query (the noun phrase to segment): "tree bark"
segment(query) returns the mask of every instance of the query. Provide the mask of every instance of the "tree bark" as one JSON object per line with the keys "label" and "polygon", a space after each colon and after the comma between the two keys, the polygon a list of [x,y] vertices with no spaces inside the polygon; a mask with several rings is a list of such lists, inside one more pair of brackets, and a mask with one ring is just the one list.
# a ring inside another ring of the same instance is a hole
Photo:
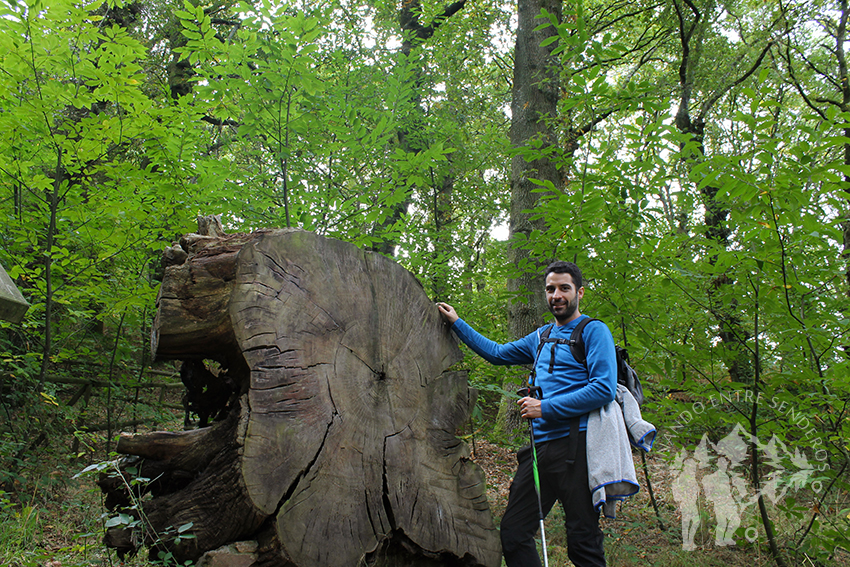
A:
{"label": "tree bark", "polygon": [[[542,292],[543,288],[542,269],[549,259],[531,257],[531,251],[522,246],[537,233],[543,232],[546,228],[543,219],[532,219],[540,194],[533,191],[540,187],[531,182],[530,178],[552,182],[556,189],[563,190],[563,177],[546,150],[558,145],[555,125],[558,97],[558,73],[551,54],[557,43],[541,46],[544,40],[557,33],[553,25],[536,31],[541,21],[537,17],[543,8],[560,19],[562,8],[562,0],[518,0],[518,23],[514,59],[514,71],[512,92],[510,142],[515,153],[511,163],[511,206],[509,222],[509,234],[508,263],[519,268],[521,272],[507,281],[507,289],[513,295],[509,310],[509,330],[512,338],[517,339],[531,332],[542,324],[546,306]],[[507,398],[502,398],[497,422],[507,435],[524,434],[524,427],[514,404]],[[541,143],[540,156],[530,161],[518,150],[530,147],[533,142]]]}
{"label": "tree bark", "polygon": [[[402,37],[401,56],[401,66],[411,65],[417,48],[425,44],[445,21],[463,9],[467,0],[460,0],[447,4],[443,12],[437,15],[429,25],[421,24],[421,4],[419,0],[401,0],[398,13],[398,21]],[[412,85],[409,102],[410,116],[406,124],[400,127],[397,133],[399,146],[404,152],[417,153],[426,149],[431,142],[422,106],[423,73],[424,75],[427,61],[423,60],[412,68],[412,74],[409,80]],[[372,230],[373,234],[382,240],[372,249],[390,257],[395,256],[397,245],[397,236],[392,234],[393,228],[402,221],[413,201],[413,193],[407,193],[405,197],[394,205],[390,206],[384,219],[376,223]],[[453,183],[452,172],[444,173],[449,184]],[[441,190],[438,183],[431,188],[436,191]],[[435,210],[434,215],[440,214]]]}
{"label": "tree bark", "polygon": [[[202,553],[242,539],[258,539],[264,563],[296,566],[375,565],[397,554],[401,565],[499,565],[500,549],[485,493],[484,474],[470,459],[467,447],[454,433],[468,418],[475,394],[468,389],[466,373],[447,370],[462,357],[456,342],[418,282],[405,270],[380,254],[365,252],[351,245],[298,230],[281,230],[210,238],[184,238],[188,259],[166,268],[152,340],[157,358],[216,359],[221,369],[206,376],[207,381],[226,381],[232,395],[221,398],[208,411],[225,419],[200,432],[123,437],[118,451],[143,457],[142,476],[165,479],[149,489],[155,498],[141,506],[149,532],[143,543],[171,551],[178,560],[195,559]],[[167,534],[191,522],[193,539],[179,541]],[[114,507],[142,497],[126,493],[110,502]],[[128,540],[120,529],[112,529],[115,542]]]}
{"label": "tree bark", "polygon": [[509,264],[526,268],[523,274],[508,281],[508,291],[527,295],[527,299],[512,302],[510,314],[510,330],[514,338],[522,337],[542,324],[542,315],[546,310],[541,291],[543,287],[541,270],[528,270],[526,264],[530,262],[541,268],[545,260],[531,258],[529,251],[518,246],[535,232],[546,229],[542,219],[532,220],[532,212],[539,200],[539,194],[533,191],[539,187],[531,182],[530,178],[552,182],[556,189],[563,190],[563,178],[554,161],[545,151],[558,145],[554,122],[557,115],[558,89],[558,74],[551,53],[558,43],[541,46],[544,40],[557,33],[553,26],[534,31],[541,22],[537,17],[543,8],[560,19],[562,0],[518,0],[518,26],[515,50],[515,59],[511,107],[512,113],[510,140],[514,151],[528,146],[535,141],[541,144],[541,156],[529,161],[519,151],[513,156],[511,164],[511,196]]}

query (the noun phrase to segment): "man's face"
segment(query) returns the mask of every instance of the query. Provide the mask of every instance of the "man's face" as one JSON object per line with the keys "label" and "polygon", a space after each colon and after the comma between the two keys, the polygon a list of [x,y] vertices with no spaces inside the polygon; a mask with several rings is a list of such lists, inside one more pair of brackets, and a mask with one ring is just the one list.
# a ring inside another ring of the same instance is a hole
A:
{"label": "man's face", "polygon": [[547,274],[545,285],[546,298],[550,310],[560,325],[568,322],[577,316],[580,299],[583,297],[584,289],[583,287],[576,289],[574,285],[572,275],[567,273],[553,273]]}

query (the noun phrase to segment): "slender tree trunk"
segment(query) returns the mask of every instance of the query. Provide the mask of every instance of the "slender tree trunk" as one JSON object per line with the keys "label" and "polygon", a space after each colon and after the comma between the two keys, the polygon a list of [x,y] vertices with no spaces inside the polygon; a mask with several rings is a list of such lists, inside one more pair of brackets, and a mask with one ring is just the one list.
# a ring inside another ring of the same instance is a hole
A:
{"label": "slender tree trunk", "polygon": [[434,250],[430,270],[430,275],[432,294],[435,300],[446,300],[449,293],[447,281],[448,265],[448,257],[453,246],[452,233],[454,180],[454,171],[450,167],[440,181],[438,177],[432,180],[434,217]]}
{"label": "slender tree trunk", "polygon": [[57,227],[57,218],[60,189],[64,178],[63,151],[57,146],[57,159],[53,186],[52,190],[48,195],[50,215],[46,237],[44,258],[45,290],[45,317],[44,340],[39,378],[39,389],[43,389],[49,366],[49,362],[53,346],[53,329],[52,322],[53,312],[52,259]]}
{"label": "slender tree trunk", "polygon": [[[777,544],[776,537],[764,500],[761,487],[759,449],[756,441],[751,441],[750,446],[751,468],[751,478],[754,489],[758,495],[757,501],[761,519],[768,541],[770,550],[778,567],[786,567],[786,564]],[[760,379],[759,304],[758,299],[755,305],[754,324],[755,345],[754,350],[754,361],[753,400],[749,422],[751,439],[757,439],[758,433],[758,413],[761,384]],[[759,288],[754,285],[754,292],[758,298]]]}
{"label": "slender tree trunk", "polygon": [[126,308],[122,312],[118,326],[116,330],[116,334],[109,365],[107,371],[107,379],[108,383],[107,394],[107,439],[106,449],[107,455],[111,450],[111,444],[113,428],[113,414],[112,393],[114,381],[115,360],[120,342],[120,338],[123,331],[123,326],[126,313]]}

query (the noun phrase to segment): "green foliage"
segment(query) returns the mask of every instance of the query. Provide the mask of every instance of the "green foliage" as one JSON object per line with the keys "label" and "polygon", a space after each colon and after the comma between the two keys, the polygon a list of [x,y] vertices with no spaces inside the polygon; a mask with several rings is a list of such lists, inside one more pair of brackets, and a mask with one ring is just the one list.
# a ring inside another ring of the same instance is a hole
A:
{"label": "green foliage", "polygon": [[[0,187],[5,195],[0,213],[5,220],[0,259],[18,282],[32,305],[23,329],[51,328],[53,344],[13,350],[8,355],[22,357],[24,350],[36,351],[56,362],[97,351],[97,331],[126,311],[137,317],[151,303],[156,291],[149,283],[148,264],[159,245],[156,234],[168,225],[174,202],[133,155],[147,144],[158,145],[156,108],[138,86],[145,82],[141,62],[146,50],[127,30],[92,17],[85,8],[70,3],[55,3],[43,11],[23,5],[4,5],[1,33],[3,57],[0,93],[0,144],[5,149],[0,159]],[[150,224],[156,218],[161,227]]]}
{"label": "green foliage", "polygon": [[[663,72],[675,77],[677,68],[625,69],[634,61],[627,53],[628,33],[612,43],[593,19],[593,7],[586,6],[575,15],[560,22],[543,14],[541,27],[553,25],[558,29],[557,51],[567,72],[562,77],[562,135],[569,141],[584,120],[580,147],[565,146],[558,156],[543,156],[535,144],[516,150],[527,160],[545,157],[561,161],[568,187],[561,193],[551,183],[539,181],[540,202],[533,212],[546,223],[546,230],[519,243],[539,259],[559,258],[576,261],[586,273],[588,290],[581,311],[606,320],[619,342],[626,344],[650,396],[645,413],[681,446],[692,447],[706,433],[715,443],[737,423],[764,441],[774,438],[788,447],[805,447],[816,468],[808,482],[825,491],[808,493],[809,508],[840,502],[847,483],[845,474],[847,421],[843,409],[850,394],[843,343],[848,331],[843,224],[847,203],[844,155],[846,139],[835,134],[846,127],[841,113],[815,124],[766,69],[717,99],[715,112],[706,116],[704,137],[684,135],[665,108]],[[834,528],[822,529],[819,521],[797,541],[810,518],[794,507],[781,510],[782,544],[795,553],[826,558],[844,543]],[[710,96],[720,91],[715,77],[701,77],[703,64],[724,65],[752,49],[722,41],[704,19],[700,48],[720,51],[700,53],[691,96]],[[721,225],[711,225],[706,210],[723,211]],[[642,83],[638,78],[654,74],[657,84]],[[736,383],[729,371],[734,366],[744,379]],[[767,465],[760,470],[763,483],[773,469]],[[726,243],[715,238],[721,229],[729,233]],[[713,408],[709,401],[734,399]],[[594,119],[613,110],[610,121]],[[663,46],[675,55],[677,44]],[[842,523],[833,512],[828,521]]]}
{"label": "green foliage", "polygon": [[173,549],[181,543],[195,538],[192,529],[194,524],[190,522],[177,526],[170,526],[160,533],[154,530],[144,511],[145,494],[149,491],[148,485],[155,479],[139,476],[139,469],[135,466],[130,466],[122,460],[111,460],[98,462],[88,466],[74,476],[75,479],[105,476],[118,479],[124,484],[130,502],[129,506],[117,509],[114,513],[103,515],[103,529],[120,528],[131,531],[133,541],[145,542],[157,551],[152,559],[154,564],[166,566],[184,565],[191,566],[193,562],[188,560],[181,564],[174,556]]}
{"label": "green foliage", "polygon": [[104,560],[98,515],[89,513],[92,507],[100,505],[90,486],[84,489],[69,479],[71,473],[61,466],[61,470],[40,471],[37,483],[28,494],[0,490],[0,560],[3,564],[18,567],[35,567],[55,560],[64,565],[79,566],[97,564]]}
{"label": "green foliage", "polygon": [[[579,262],[588,277],[582,311],[605,320],[629,351],[649,393],[648,415],[689,448],[706,433],[714,440],[740,422],[759,437],[822,451],[815,480],[820,486],[778,506],[782,545],[823,562],[846,541],[847,400],[850,396],[846,354],[847,308],[848,111],[834,90],[845,81],[835,50],[820,49],[824,36],[808,38],[812,22],[836,18],[836,12],[806,5],[780,18],[775,4],[586,3],[565,7],[563,19],[543,12],[538,24],[558,31],[550,41],[563,70],[558,88],[560,151],[533,139],[526,148],[507,147],[510,58],[506,7],[480,1],[441,22],[430,38],[403,53],[395,3],[159,3],[141,8],[134,20],[130,3],[0,2],[0,261],[33,306],[20,327],[0,322],[0,408],[6,420],[0,426],[1,531],[12,548],[37,547],[45,507],[20,495],[39,491],[41,435],[76,438],[76,451],[51,449],[88,457],[103,440],[76,427],[86,410],[66,406],[70,392],[45,380],[50,375],[77,376],[81,363],[93,364],[119,397],[147,363],[145,344],[157,290],[158,251],[192,228],[195,215],[221,212],[227,231],[291,225],[375,248],[389,242],[398,245],[396,258],[421,280],[429,296],[452,302],[464,318],[494,340],[509,341],[507,306],[506,280],[555,257]],[[491,228],[509,218],[510,161],[543,159],[559,164],[566,189],[559,192],[551,181],[538,181],[539,204],[531,212],[546,228],[512,242],[532,252],[527,264],[506,265],[506,244],[492,238]],[[525,369],[494,368],[468,353],[462,364],[480,393],[475,426],[490,431],[501,397],[524,377]],[[676,123],[684,86],[690,89],[685,104],[702,126],[696,134]],[[683,64],[681,24],[695,26],[688,66]],[[772,52],[753,73],[745,74],[772,32]],[[426,2],[419,17],[428,25],[444,6]],[[34,555],[14,560],[27,565],[44,559]],[[106,522],[133,522],[119,515]],[[168,537],[183,537],[183,525]]]}

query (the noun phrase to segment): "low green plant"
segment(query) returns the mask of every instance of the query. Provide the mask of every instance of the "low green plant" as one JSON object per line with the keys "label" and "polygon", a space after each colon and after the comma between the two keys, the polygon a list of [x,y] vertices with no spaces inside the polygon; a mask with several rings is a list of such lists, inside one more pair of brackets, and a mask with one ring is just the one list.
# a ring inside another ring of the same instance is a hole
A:
{"label": "low green plant", "polygon": [[106,474],[120,479],[123,483],[130,500],[130,506],[102,515],[104,529],[120,527],[134,531],[132,541],[149,542],[151,549],[156,550],[156,556],[150,558],[153,563],[167,567],[192,565],[192,561],[179,562],[167,547],[178,545],[182,542],[196,538],[191,532],[194,523],[190,522],[179,526],[170,526],[161,531],[157,531],[145,514],[143,496],[146,492],[146,486],[151,482],[150,478],[141,476],[138,467],[124,465],[122,469],[121,460],[113,459],[92,464],[83,469],[76,477]]}
{"label": "low green plant", "polygon": [[2,548],[6,555],[10,550],[19,549],[34,548],[37,544],[40,531],[40,518],[42,511],[38,508],[30,504],[15,504],[8,493],[0,491],[0,526],[2,526]]}
{"label": "low green plant", "polygon": [[104,555],[101,543],[102,531],[98,530],[97,518],[89,514],[90,509],[99,504],[92,489],[82,489],[76,482],[50,490],[54,498],[42,498],[44,489],[33,491],[25,502],[19,502],[16,494],[0,491],[0,564],[12,567],[41,567],[60,564],[64,567],[79,567],[103,564]]}

